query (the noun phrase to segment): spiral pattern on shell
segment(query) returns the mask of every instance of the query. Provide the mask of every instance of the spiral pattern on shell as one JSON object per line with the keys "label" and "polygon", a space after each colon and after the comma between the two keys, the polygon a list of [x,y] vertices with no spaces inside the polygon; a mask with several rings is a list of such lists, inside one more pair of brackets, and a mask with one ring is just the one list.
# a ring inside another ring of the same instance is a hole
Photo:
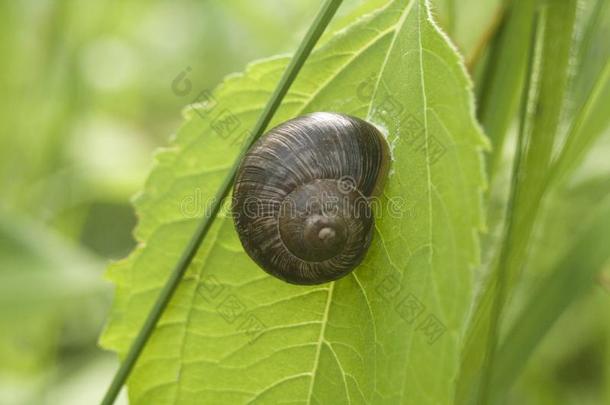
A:
{"label": "spiral pattern on shell", "polygon": [[369,198],[380,193],[387,173],[389,160],[387,143],[376,127],[358,118],[335,113],[318,112],[292,119],[271,130],[254,144],[245,157],[238,172],[233,193],[233,217],[242,245],[251,258],[267,272],[292,284],[317,284],[335,280],[349,273],[362,261],[370,244],[374,226],[374,221]]}

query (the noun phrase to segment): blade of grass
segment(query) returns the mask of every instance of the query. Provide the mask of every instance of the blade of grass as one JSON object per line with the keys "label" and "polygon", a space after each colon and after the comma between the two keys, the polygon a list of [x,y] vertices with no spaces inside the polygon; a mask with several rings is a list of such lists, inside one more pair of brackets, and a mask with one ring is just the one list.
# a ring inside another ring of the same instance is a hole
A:
{"label": "blade of grass", "polygon": [[[545,17],[543,46],[539,77],[539,94],[531,118],[532,126],[525,156],[524,174],[522,188],[532,191],[541,189],[550,167],[554,149],[558,136],[562,114],[567,103],[566,91],[572,72],[571,58],[574,45],[574,29],[576,21],[577,0],[565,0],[556,2],[550,2],[543,10]],[[529,215],[527,223],[531,223],[537,212],[540,203],[539,199],[524,194],[524,199],[518,202],[520,211]]]}
{"label": "blade of grass", "polygon": [[[501,348],[495,356],[496,370],[488,375],[490,397],[491,404],[500,401],[517,377],[530,355],[553,323],[567,307],[590,285],[595,273],[608,260],[609,250],[600,256],[610,228],[607,222],[610,213],[607,207],[596,219],[603,224],[593,225],[590,230],[565,257],[556,271],[552,273],[534,294],[531,302],[504,339]],[[584,103],[571,123],[566,139],[557,159],[550,163],[554,142],[547,139],[541,139],[548,142],[544,151],[544,159],[549,162],[547,169],[539,169],[537,179],[524,189],[530,191],[532,206],[520,209],[528,214],[530,218],[522,221],[529,237],[544,196],[549,191],[576,169],[586,153],[598,138],[604,133],[610,123],[610,106],[605,102],[610,96],[610,60],[606,59],[605,64]],[[554,121],[555,135],[557,131],[561,109],[556,105],[556,115],[546,122]],[[584,262],[574,259],[577,255],[589,253]],[[561,79],[567,80],[570,73],[566,71]],[[575,276],[571,273],[580,265],[580,269]],[[543,162],[538,158],[537,165],[541,167]],[[587,38],[596,33],[588,32]],[[550,80],[549,85],[557,82]],[[605,229],[605,234],[600,233]],[[560,303],[560,299],[566,300]]]}
{"label": "blade of grass", "polygon": [[610,98],[610,60],[608,60],[605,67],[596,82],[589,96],[574,120],[564,145],[558,157],[555,161],[546,183],[547,188],[553,184],[566,178],[567,174],[571,172],[583,158],[586,152],[604,132],[610,124],[610,103],[607,102]]}
{"label": "blade of grass", "polygon": [[543,11],[544,18],[540,64],[540,69],[535,71],[534,92],[535,97],[530,112],[524,117],[525,135],[522,168],[516,172],[519,177],[513,203],[509,209],[516,211],[509,214],[508,232],[503,244],[500,256],[488,298],[493,302],[489,322],[489,335],[487,355],[482,375],[482,393],[479,402],[488,403],[493,393],[492,381],[499,367],[496,358],[496,353],[502,327],[504,309],[511,296],[527,257],[529,242],[533,234],[544,197],[548,191],[547,178],[554,170],[551,161],[561,127],[561,117],[566,107],[565,103],[568,83],[572,74],[571,60],[574,44],[574,28],[576,20],[577,2],[572,1],[549,3]]}
{"label": "blade of grass", "polygon": [[[606,46],[608,33],[610,29],[610,3],[605,0],[592,0],[589,9],[590,14],[588,19],[582,23],[584,27],[581,44],[579,48],[577,63],[579,71],[579,75],[573,83],[573,94],[571,98],[574,106],[578,106],[583,104],[585,99],[591,91],[605,64],[610,54],[610,49]],[[587,2],[585,6],[583,13],[587,11]]]}
{"label": "blade of grass", "polygon": [[536,49],[539,44],[539,38],[540,16],[535,16],[531,33],[530,47],[527,58],[529,61],[526,73],[525,90],[522,94],[520,128],[515,153],[510,194],[507,210],[507,215],[502,247],[495,271],[495,282],[493,290],[495,293],[492,301],[488,335],[480,387],[478,403],[487,404],[491,396],[490,383],[493,377],[495,359],[499,337],[500,320],[508,291],[506,287],[508,274],[508,262],[511,252],[511,242],[514,237],[516,222],[514,217],[516,204],[520,194],[520,174],[525,163],[523,158],[527,140],[527,117],[529,112],[530,100],[534,95],[535,91],[531,88],[536,62]]}
{"label": "blade of grass", "polygon": [[[489,121],[490,126],[500,132],[500,120],[506,120],[506,131],[516,109],[521,104],[520,128],[513,167],[513,184],[511,193],[517,192],[514,183],[518,178],[523,147],[521,138],[525,136],[527,109],[530,93],[520,88],[529,89],[533,70],[534,56],[537,44],[537,27],[538,21],[533,6],[528,13],[523,14],[524,7],[531,4],[526,1],[523,8],[515,7],[523,3],[519,0],[515,0],[509,10],[506,23],[496,40],[492,54],[492,64],[497,59],[505,62],[496,67],[488,67],[488,74],[493,76],[491,83],[487,83],[487,93],[497,101],[492,101],[503,117],[496,121]],[[495,329],[492,313],[497,294],[499,277],[497,271],[491,275],[478,300],[462,356],[460,372],[456,390],[457,403],[476,403],[483,394],[481,384],[483,380],[482,368],[487,361],[488,352],[481,349],[489,346],[490,331]],[[501,77],[495,77],[505,70],[511,55],[517,51],[513,46],[513,42],[506,40],[512,35],[521,38],[520,44],[526,44],[525,53],[519,55],[517,64],[524,63],[523,72],[514,67],[510,71],[508,82],[520,90],[515,92],[513,88],[504,86]],[[516,102],[502,102],[497,97],[510,97],[517,97]],[[508,201],[507,215],[512,214],[513,195]],[[498,257],[490,264],[490,268],[498,270]],[[509,223],[511,218],[506,218],[504,222]],[[528,34],[527,38],[522,37],[524,33]]]}
{"label": "blade of grass", "polygon": [[488,65],[484,74],[483,87],[480,102],[479,118],[492,143],[493,147],[488,166],[490,175],[490,182],[492,182],[503,152],[506,135],[518,111],[527,64],[528,53],[536,2],[531,0],[514,0],[507,5],[506,18],[491,50]]}
{"label": "blade of grass", "polygon": [[574,43],[574,29],[576,21],[577,0],[568,0],[548,3],[541,11],[535,31],[541,46],[539,58],[537,52],[533,59],[540,59],[530,63],[531,71],[527,88],[529,101],[522,106],[521,125],[517,149],[517,156],[513,174],[513,186],[507,213],[506,231],[495,272],[492,276],[496,278],[496,287],[493,295],[488,343],[482,377],[482,387],[480,403],[488,403],[492,393],[491,383],[497,370],[496,355],[505,307],[511,296],[527,257],[527,250],[543,200],[546,182],[565,104],[567,86],[572,73],[571,60]]}
{"label": "blade of grass", "polygon": [[499,401],[508,392],[538,344],[565,310],[581,296],[592,288],[595,283],[595,277],[610,257],[610,250],[606,247],[610,236],[610,204],[606,203],[594,216],[588,228],[565,255],[558,265],[533,292],[529,301],[504,340],[497,354],[497,369],[491,382],[492,403]]}
{"label": "blade of grass", "polygon": [[113,379],[101,403],[105,405],[113,404],[121,388],[127,379],[138,358],[189,265],[193,259],[220,209],[223,200],[228,195],[241,161],[249,148],[263,133],[280,105],[282,100],[322,34],[330,22],[343,0],[326,0],[322,6],[310,28],[285,71],[276,88],[239,155],[212,202],[208,213],[206,213],[163,288],[138,334]]}

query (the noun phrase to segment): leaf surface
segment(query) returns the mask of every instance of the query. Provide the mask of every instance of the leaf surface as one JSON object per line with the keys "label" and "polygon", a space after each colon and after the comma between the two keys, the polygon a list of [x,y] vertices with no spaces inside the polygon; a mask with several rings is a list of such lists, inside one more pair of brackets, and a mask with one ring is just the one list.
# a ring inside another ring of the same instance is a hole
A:
{"label": "leaf surface", "polygon": [[[368,119],[387,133],[393,156],[391,172],[379,205],[374,241],[364,262],[350,275],[334,283],[307,287],[284,284],[258,269],[243,251],[229,216],[218,217],[128,380],[129,394],[132,403],[415,403],[448,403],[452,401],[461,345],[473,300],[474,268],[479,260],[478,233],[482,226],[481,191],[485,184],[481,150],[488,144],[474,118],[471,85],[458,55],[431,19],[426,1],[396,0],[334,35],[312,54],[274,119],[274,124],[312,111],[338,111]],[[115,302],[101,344],[124,356],[165,280],[205,210],[207,199],[213,196],[237,153],[244,134],[252,127],[286,65],[287,58],[279,57],[252,64],[244,74],[229,77],[213,94],[201,94],[171,146],[157,155],[157,163],[136,203],[140,220],[136,233],[139,247],[126,259],[112,266],[107,274],[116,286]]]}

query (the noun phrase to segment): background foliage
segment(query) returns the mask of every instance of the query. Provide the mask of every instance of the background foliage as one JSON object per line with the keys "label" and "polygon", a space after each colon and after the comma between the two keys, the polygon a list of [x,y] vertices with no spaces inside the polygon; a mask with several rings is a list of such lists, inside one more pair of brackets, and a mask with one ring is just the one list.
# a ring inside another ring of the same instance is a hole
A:
{"label": "background foliage", "polygon": [[[5,94],[0,100],[0,330],[0,403],[85,403],[100,395],[116,366],[114,357],[95,346],[109,307],[112,287],[100,277],[108,260],[122,258],[136,245],[131,233],[137,221],[129,200],[140,188],[152,164],[152,152],[179,128],[181,108],[193,101],[191,95],[181,95],[171,83],[185,70],[194,90],[213,89],[228,72],[240,71],[253,59],[291,51],[313,17],[319,2],[305,0],[282,2],[273,0],[85,2],[61,0],[0,2],[0,85]],[[552,328],[531,357],[527,351],[519,354],[521,372],[509,397],[516,403],[607,403],[610,399],[610,374],[608,270],[572,304],[561,291],[551,308],[568,308],[554,325],[546,316],[531,323]],[[547,278],[568,251],[573,263],[586,263],[588,252],[570,248],[600,206],[608,204],[609,168],[606,157],[610,147],[606,121],[586,127],[603,133],[576,172],[550,195],[533,234],[526,268],[522,270],[507,315],[504,334],[520,321],[521,310],[528,307],[530,298],[548,290]],[[494,96],[480,91],[486,87],[489,35],[502,11],[500,0],[466,1],[440,0],[433,2],[437,20],[459,48],[473,74],[479,106],[518,100],[522,78]],[[605,1],[580,1],[574,24],[579,47],[571,56],[565,96],[567,103],[558,128],[565,128],[580,109],[601,73],[607,68],[610,15]],[[507,147],[492,168],[488,233],[483,242],[483,261],[493,258],[490,248],[499,237],[513,149]],[[387,1],[346,1],[332,29],[344,27],[359,13],[384,5]],[[480,117],[487,131],[506,127],[506,145],[514,145],[516,131],[511,119],[503,123],[493,111]],[[515,46],[523,49],[529,33],[519,30],[519,19],[510,26],[521,35]],[[514,62],[518,48],[505,57]],[[598,115],[610,116],[606,107]]]}

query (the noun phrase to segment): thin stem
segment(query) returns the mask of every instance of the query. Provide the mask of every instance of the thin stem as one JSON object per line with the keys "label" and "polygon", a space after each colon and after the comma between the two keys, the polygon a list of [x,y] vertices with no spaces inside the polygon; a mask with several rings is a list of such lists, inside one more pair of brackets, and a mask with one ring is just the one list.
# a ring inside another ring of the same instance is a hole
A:
{"label": "thin stem", "polygon": [[263,133],[280,105],[282,100],[322,34],[325,30],[343,0],[326,0],[285,71],[276,88],[239,155],[212,202],[209,212],[202,219],[199,225],[160,293],[155,303],[112,381],[101,403],[103,405],[112,405],[131,372],[137,360],[174,293],[185,272],[192,261],[220,209],[224,198],[228,195],[241,161],[249,148]]}
{"label": "thin stem", "polygon": [[536,60],[536,48],[538,44],[539,20],[539,14],[535,18],[530,45],[528,69],[526,75],[526,80],[522,99],[520,123],[515,152],[515,158],[512,175],[512,181],[509,201],[506,209],[507,215],[502,247],[496,270],[497,275],[496,292],[492,305],[492,314],[489,327],[489,334],[485,359],[482,370],[481,388],[479,392],[478,404],[488,404],[492,394],[490,390],[490,383],[493,379],[494,367],[499,338],[500,319],[502,315],[507,294],[506,287],[507,272],[509,266],[508,261],[512,252],[511,244],[514,238],[514,228],[518,220],[514,212],[514,208],[520,192],[520,179],[523,168],[523,151],[526,141],[528,127],[527,123],[528,109],[530,101],[532,77]]}

